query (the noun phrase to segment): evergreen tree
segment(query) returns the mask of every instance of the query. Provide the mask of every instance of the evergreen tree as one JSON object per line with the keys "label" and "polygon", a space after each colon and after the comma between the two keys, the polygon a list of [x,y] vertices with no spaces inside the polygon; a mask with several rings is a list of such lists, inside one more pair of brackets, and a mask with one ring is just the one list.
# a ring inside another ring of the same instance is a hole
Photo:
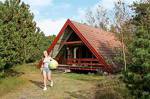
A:
{"label": "evergreen tree", "polygon": [[34,17],[34,15],[30,12],[29,7],[30,6],[19,0],[6,0],[4,3],[0,2],[0,69],[3,70],[15,64],[21,63],[32,62],[40,58],[42,56],[40,56],[43,52],[43,44],[45,41],[45,37],[44,35],[38,27],[36,27],[36,23],[33,21]]}
{"label": "evergreen tree", "polygon": [[[0,65],[0,69],[5,68],[3,67],[5,63],[3,58],[2,57],[2,52],[4,47],[3,38],[3,33],[1,29],[2,27],[2,23],[3,21],[1,19],[0,17]],[[1,1],[0,4],[0,16],[1,18],[2,17],[2,13],[3,5]]]}
{"label": "evergreen tree", "polygon": [[150,2],[142,2],[140,3],[134,3],[133,8],[135,12],[135,15],[132,20],[134,26],[134,33],[133,40],[129,46],[129,51],[132,58],[131,59],[131,64],[128,68],[128,71],[124,73],[124,80],[131,93],[132,94],[134,95],[136,99],[150,99],[150,83],[149,85],[150,79]]}
{"label": "evergreen tree", "polygon": [[[44,38],[43,39],[40,46],[42,46],[41,49],[42,51],[47,50],[52,43],[54,39],[56,36],[57,35],[50,35],[52,36],[47,36]],[[43,53],[42,52],[42,54],[43,54]]]}

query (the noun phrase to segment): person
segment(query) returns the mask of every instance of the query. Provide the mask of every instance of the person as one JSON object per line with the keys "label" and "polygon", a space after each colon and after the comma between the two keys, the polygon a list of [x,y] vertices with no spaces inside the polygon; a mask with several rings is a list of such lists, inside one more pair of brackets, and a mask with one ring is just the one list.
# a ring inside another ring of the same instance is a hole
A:
{"label": "person", "polygon": [[51,75],[51,69],[50,71],[48,64],[49,66],[49,64],[52,59],[48,54],[47,51],[45,51],[43,52],[44,56],[43,61],[41,68],[41,70],[43,77],[44,88],[43,89],[44,91],[47,90],[47,79],[50,83],[51,88],[53,85],[53,81]]}

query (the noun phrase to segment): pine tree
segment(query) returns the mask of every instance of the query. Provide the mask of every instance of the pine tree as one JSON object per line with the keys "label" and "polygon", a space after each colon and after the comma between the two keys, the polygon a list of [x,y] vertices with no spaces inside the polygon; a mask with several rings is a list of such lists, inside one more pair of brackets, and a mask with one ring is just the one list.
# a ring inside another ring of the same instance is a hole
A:
{"label": "pine tree", "polygon": [[128,67],[128,71],[124,73],[124,80],[132,95],[134,95],[136,99],[150,99],[150,83],[149,85],[150,79],[150,2],[142,2],[140,3],[134,3],[133,8],[135,12],[135,15],[132,20],[133,25],[135,26],[134,31],[134,35],[133,40],[129,46],[129,51],[132,58],[131,59],[132,62],[130,66]]}
{"label": "pine tree", "polygon": [[20,63],[32,62],[40,58],[42,53],[43,49],[42,49],[45,36],[44,35],[38,27],[36,27],[36,23],[33,21],[34,17],[34,15],[30,12],[29,5],[25,4],[26,3],[19,1],[21,0],[6,0],[4,3],[0,2],[0,69],[4,70],[5,69],[16,64]]}
{"label": "pine tree", "polygon": [[[3,39],[4,36],[1,28],[2,28],[3,20],[1,20],[1,18],[0,19],[0,70],[2,70],[4,68],[5,62],[4,58],[2,58],[3,54],[4,53],[2,53],[4,49],[3,50],[4,46]],[[2,17],[2,13],[3,5],[1,1],[0,4],[0,17],[1,17]]]}

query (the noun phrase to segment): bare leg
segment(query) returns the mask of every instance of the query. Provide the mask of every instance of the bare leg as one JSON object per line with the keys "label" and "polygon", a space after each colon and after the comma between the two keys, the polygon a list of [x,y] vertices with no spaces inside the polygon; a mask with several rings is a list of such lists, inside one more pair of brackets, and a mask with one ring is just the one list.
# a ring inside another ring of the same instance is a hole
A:
{"label": "bare leg", "polygon": [[48,72],[47,77],[47,78],[50,82],[52,80],[51,73],[52,72]]}
{"label": "bare leg", "polygon": [[46,86],[47,76],[45,71],[43,71],[43,76],[44,88],[46,88],[47,84]]}
{"label": "bare leg", "polygon": [[47,77],[47,78],[50,82],[50,86],[52,87],[53,86],[52,75],[51,77],[51,72],[48,72]]}

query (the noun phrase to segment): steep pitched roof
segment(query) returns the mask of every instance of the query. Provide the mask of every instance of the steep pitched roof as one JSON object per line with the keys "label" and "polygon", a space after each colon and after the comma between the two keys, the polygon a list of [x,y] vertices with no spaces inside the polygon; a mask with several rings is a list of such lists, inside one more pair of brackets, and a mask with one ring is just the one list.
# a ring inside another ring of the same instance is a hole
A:
{"label": "steep pitched roof", "polygon": [[110,70],[111,69],[113,68],[111,67],[110,66],[106,61],[106,59],[108,59],[112,61],[111,56],[115,55],[114,54],[112,49],[117,48],[115,47],[119,47],[121,46],[121,42],[117,39],[114,33],[108,32],[105,31],[101,29],[95,28],[94,27],[83,24],[77,22],[71,21],[68,19],[67,21],[55,39],[50,47],[49,46],[48,52],[50,52],[53,48],[63,33],[64,31],[67,27],[69,25],[81,39],[85,44],[102,64],[104,64],[105,68]]}
{"label": "steep pitched roof", "polygon": [[74,25],[86,39],[90,44],[99,54],[100,55],[104,58],[107,63],[107,64],[111,64],[113,67],[113,68],[117,68],[119,67],[115,67],[117,65],[113,58],[115,57],[117,53],[116,54],[116,49],[121,47],[121,43],[118,39],[115,34],[107,31],[105,31],[101,29],[92,27],[92,26],[87,25],[72,21],[71,21]]}
{"label": "steep pitched roof", "polygon": [[114,48],[122,46],[121,45],[121,43],[117,38],[114,33],[108,32],[98,28],[95,28],[91,26],[83,24],[73,21],[71,21],[75,26],[82,34],[87,40],[99,53],[100,50],[98,49],[105,46],[102,45],[106,44],[106,47],[110,48]]}

